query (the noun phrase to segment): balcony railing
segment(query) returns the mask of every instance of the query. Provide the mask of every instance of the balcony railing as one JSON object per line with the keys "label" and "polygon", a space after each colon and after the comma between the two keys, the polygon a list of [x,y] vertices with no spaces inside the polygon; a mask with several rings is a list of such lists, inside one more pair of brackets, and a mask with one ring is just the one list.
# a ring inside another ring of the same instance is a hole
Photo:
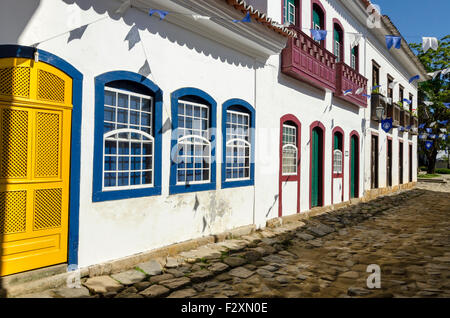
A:
{"label": "balcony railing", "polygon": [[410,125],[410,113],[407,111],[403,109],[400,112],[400,126],[403,126],[405,129],[405,131],[408,131],[407,127]]}
{"label": "balcony railing", "polygon": [[387,117],[393,119],[393,127],[398,127],[400,124],[400,106],[394,103],[388,103],[387,106]]}
{"label": "balcony railing", "polygon": [[336,57],[330,52],[323,48],[319,44],[299,29],[293,28],[297,33],[297,38],[290,37],[286,47],[282,52],[281,71],[285,74],[297,79],[308,83],[316,87],[323,89],[329,89],[334,93],[336,89]]}
{"label": "balcony railing", "polygon": [[376,112],[376,108],[381,106],[382,107],[384,108],[384,112],[386,115],[387,111],[387,107],[386,103],[385,98],[384,96],[378,93],[373,93],[371,96],[371,120],[378,122],[380,122],[380,120],[377,115]]}
{"label": "balcony railing", "polygon": [[[335,96],[348,101],[358,106],[367,107],[367,98],[361,94],[367,94],[367,79],[355,70],[349,66],[342,62],[336,63],[336,91]],[[363,88],[363,92],[359,95],[354,94],[359,88]],[[350,94],[344,95],[344,92],[351,89],[352,91]]]}

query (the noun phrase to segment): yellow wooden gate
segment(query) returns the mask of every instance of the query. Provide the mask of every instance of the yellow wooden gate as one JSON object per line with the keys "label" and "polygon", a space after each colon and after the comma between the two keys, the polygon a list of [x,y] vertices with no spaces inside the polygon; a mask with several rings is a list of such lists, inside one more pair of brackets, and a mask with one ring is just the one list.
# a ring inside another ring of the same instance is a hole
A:
{"label": "yellow wooden gate", "polygon": [[72,79],[64,73],[46,63],[20,58],[2,58],[0,64],[0,276],[11,274],[60,263],[67,262],[68,216],[72,96]]}

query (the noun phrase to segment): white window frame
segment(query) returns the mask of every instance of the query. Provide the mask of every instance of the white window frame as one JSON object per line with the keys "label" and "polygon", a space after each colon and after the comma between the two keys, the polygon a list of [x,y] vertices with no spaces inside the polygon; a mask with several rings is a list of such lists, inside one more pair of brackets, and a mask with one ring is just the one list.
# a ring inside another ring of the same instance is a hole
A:
{"label": "white window frame", "polygon": [[336,148],[333,152],[333,174],[342,174],[343,162],[343,155],[341,150],[337,149]]}
{"label": "white window frame", "polygon": [[[296,23],[296,19],[295,15],[296,11],[296,5],[289,2],[287,1],[289,0],[284,0],[284,23],[288,22],[289,23],[295,25]],[[291,19],[292,17],[292,21]]]}
{"label": "white window frame", "polygon": [[[154,187],[154,168],[155,164],[154,160],[155,142],[154,138],[151,134],[153,133],[153,121],[154,113],[153,100],[152,96],[137,93],[109,87],[105,87],[103,92],[108,91],[116,94],[115,106],[104,103],[103,107],[115,108],[115,121],[103,120],[103,124],[126,125],[128,128],[123,128],[115,129],[103,134],[102,167],[102,191],[128,190],[133,189],[150,188]],[[142,172],[152,172],[152,182],[146,184],[134,185],[118,186],[118,179],[119,173],[128,173],[128,179],[130,184],[131,173],[140,173],[142,179]],[[120,109],[124,110],[126,108],[119,107],[118,103],[119,93],[128,96],[127,119],[127,123],[118,122],[117,117]],[[142,107],[142,99],[148,99],[150,110],[146,111],[131,109],[130,104],[131,96],[140,98],[140,104]],[[116,157],[116,171],[105,170],[105,161],[106,157]],[[106,146],[105,148],[106,141],[117,141],[116,154],[105,154]],[[116,173],[116,186],[105,186],[105,173]],[[125,142],[129,143],[129,151],[128,155],[119,155],[118,142]],[[129,159],[129,170],[119,170],[119,157],[128,157]],[[141,169],[135,170],[130,169],[132,157],[141,157]],[[131,152],[131,143],[141,143],[141,155],[133,155]],[[152,149],[151,155],[142,155],[142,147],[144,143],[151,143]],[[152,163],[151,169],[142,169],[143,158],[152,157]],[[130,124],[130,118],[131,111],[139,113],[139,124]],[[141,117],[142,113],[150,114],[150,126],[142,125]],[[137,126],[141,129],[144,127],[150,130],[150,134],[142,130],[129,128],[131,126]],[[137,134],[142,136],[140,140],[131,138],[132,133]],[[128,134],[127,138],[120,137],[120,134]],[[148,138],[145,141],[143,137]]]}
{"label": "white window frame", "polygon": [[[183,128],[178,127],[178,130],[182,129],[185,132],[189,130],[198,132],[201,134],[195,134],[183,135],[178,138],[177,143],[177,159],[179,155],[180,145],[194,145],[194,154],[192,154],[193,172],[194,173],[192,181],[186,181],[187,177],[186,171],[192,168],[179,168],[177,164],[176,169],[176,185],[199,184],[205,184],[211,182],[211,142],[209,139],[209,130],[210,126],[209,111],[209,106],[204,104],[179,99],[177,107],[179,107],[180,103],[184,104],[184,113],[182,116],[186,118],[192,118],[194,124],[195,119],[194,110],[192,116],[186,114],[186,105],[189,105],[206,109],[206,130],[183,127]],[[206,162],[210,163],[209,164],[208,175],[208,180],[195,180],[195,170],[196,172],[195,163],[195,146],[207,146],[208,150],[206,157],[203,152],[202,159],[202,168],[197,168],[203,170],[203,158],[206,158]],[[179,171],[184,169],[185,175],[185,181],[179,181]],[[200,113],[200,122],[204,119]],[[180,116],[179,112],[177,116]],[[188,141],[192,139],[194,141]],[[185,161],[185,166],[187,163]]]}
{"label": "white window frame", "polygon": [[[283,144],[282,149],[282,175],[285,176],[297,175],[298,173],[298,152],[297,141],[298,143],[297,136],[297,127],[292,125],[283,124],[283,133],[282,140]],[[292,148],[295,152],[295,172],[284,172],[284,150],[289,148]],[[284,127],[295,130],[294,131],[294,143],[288,143],[284,144]]]}
{"label": "white window frame", "polygon": [[340,62],[340,42],[335,40],[334,41],[334,51],[335,51],[334,53],[336,57],[336,62]]}

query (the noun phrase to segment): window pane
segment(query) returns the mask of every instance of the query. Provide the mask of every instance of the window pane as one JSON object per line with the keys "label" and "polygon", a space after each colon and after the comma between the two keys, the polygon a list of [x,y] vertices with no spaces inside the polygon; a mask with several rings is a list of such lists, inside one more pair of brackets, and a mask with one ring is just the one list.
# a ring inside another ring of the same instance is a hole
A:
{"label": "window pane", "polygon": [[129,177],[128,173],[118,173],[118,186],[125,186],[129,185]]}
{"label": "window pane", "polygon": [[115,121],[115,108],[105,106],[104,109],[104,120],[107,121]]}
{"label": "window pane", "polygon": [[139,125],[139,112],[134,111],[130,111],[130,124],[135,125]]}
{"label": "window pane", "polygon": [[107,187],[115,186],[116,184],[116,174],[114,173],[105,173],[104,176],[104,186]]}
{"label": "window pane", "polygon": [[137,172],[134,172],[130,174],[130,185],[137,185],[141,184],[141,174]]}
{"label": "window pane", "polygon": [[152,173],[151,171],[147,171],[142,173],[142,184],[152,184]]}
{"label": "window pane", "polygon": [[118,96],[118,107],[124,108],[128,108],[128,95],[123,94],[119,93]]}
{"label": "window pane", "polygon": [[120,157],[118,158],[119,162],[118,166],[119,170],[125,171],[123,170],[129,170],[129,157]]}
{"label": "window pane", "polygon": [[105,90],[105,94],[104,97],[105,101],[105,105],[109,105],[114,106],[116,105],[116,93],[108,91]]}
{"label": "window pane", "polygon": [[116,169],[116,156],[106,156],[105,158],[105,162],[104,167],[105,171],[115,171]]}
{"label": "window pane", "polygon": [[151,101],[148,99],[142,98],[142,111],[149,112],[153,111],[151,109]]}
{"label": "window pane", "polygon": [[129,154],[129,143],[127,142],[119,142],[119,154]]}
{"label": "window pane", "polygon": [[140,98],[135,96],[130,96],[130,107],[131,109],[140,110]]}
{"label": "window pane", "polygon": [[116,141],[112,141],[106,140],[105,143],[105,154],[116,154],[117,150],[117,145]]}
{"label": "window pane", "polygon": [[118,112],[117,117],[117,121],[121,123],[128,123],[128,112],[127,110],[123,110],[119,109]]}

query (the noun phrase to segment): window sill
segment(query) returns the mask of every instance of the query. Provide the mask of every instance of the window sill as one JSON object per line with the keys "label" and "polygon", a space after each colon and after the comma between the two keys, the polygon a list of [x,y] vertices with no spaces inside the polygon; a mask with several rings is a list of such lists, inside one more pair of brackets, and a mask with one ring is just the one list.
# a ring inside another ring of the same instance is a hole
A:
{"label": "window sill", "polygon": [[144,197],[157,195],[161,195],[161,187],[157,186],[157,187],[148,188],[144,188],[130,189],[120,190],[104,191],[94,192],[92,200],[94,202],[99,202],[117,200]]}
{"label": "window sill", "polygon": [[216,185],[215,181],[210,183],[193,184],[185,185],[170,185],[169,190],[169,194],[174,194],[185,193],[201,191],[214,190],[216,190]]}
{"label": "window sill", "polygon": [[254,180],[250,179],[251,180],[232,181],[222,181],[221,186],[222,189],[229,188],[238,187],[253,186],[254,184]]}

